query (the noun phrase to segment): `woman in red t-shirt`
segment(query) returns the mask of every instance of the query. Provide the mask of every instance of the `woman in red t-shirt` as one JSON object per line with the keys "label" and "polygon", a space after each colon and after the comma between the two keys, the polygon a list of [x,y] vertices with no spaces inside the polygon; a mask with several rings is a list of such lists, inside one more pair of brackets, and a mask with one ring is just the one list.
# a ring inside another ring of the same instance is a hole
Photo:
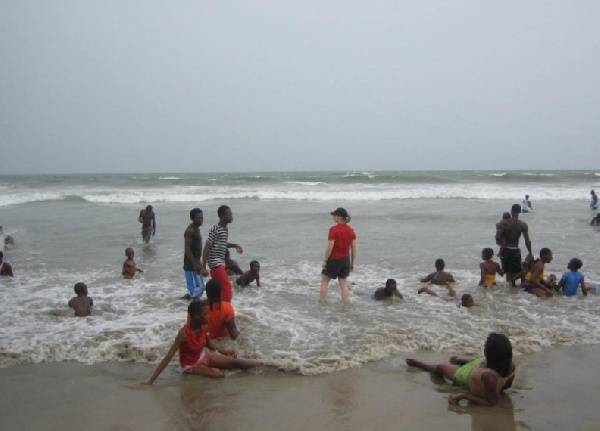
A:
{"label": "woman in red t-shirt", "polygon": [[[189,321],[179,332],[168,353],[158,366],[149,381],[144,384],[151,385],[167,366],[178,351],[180,352],[180,365],[184,373],[202,375],[212,377],[225,377],[221,369],[239,368],[243,369],[252,368],[263,364],[258,361],[235,358],[235,352],[220,349],[212,343],[208,334],[207,327],[209,317],[208,304],[204,301],[192,301],[188,307]],[[224,355],[234,356],[227,357],[209,352],[206,348],[213,350]]]}
{"label": "woman in red t-shirt", "polygon": [[330,280],[338,278],[341,290],[342,302],[349,302],[349,297],[350,293],[347,281],[350,272],[354,270],[354,264],[356,256],[356,235],[353,229],[346,224],[350,222],[350,217],[346,210],[340,207],[330,213],[336,223],[329,231],[327,250],[326,248],[325,258],[322,263],[322,277],[319,302],[326,303],[328,292],[328,285]]}

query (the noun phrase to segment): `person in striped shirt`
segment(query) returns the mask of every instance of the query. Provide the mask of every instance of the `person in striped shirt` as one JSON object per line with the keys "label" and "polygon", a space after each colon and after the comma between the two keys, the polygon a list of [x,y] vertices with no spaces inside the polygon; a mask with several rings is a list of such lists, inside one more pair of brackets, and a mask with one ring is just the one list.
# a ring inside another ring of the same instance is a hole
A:
{"label": "person in striped shirt", "polygon": [[220,282],[222,287],[221,297],[222,301],[231,302],[233,294],[233,290],[226,270],[225,259],[226,250],[229,248],[235,248],[238,253],[243,253],[242,247],[238,244],[233,244],[228,242],[228,224],[233,223],[233,217],[231,209],[226,205],[221,205],[217,211],[220,222],[210,229],[203,253],[202,260],[202,268],[206,270],[207,264],[210,269],[210,274],[211,278]]}

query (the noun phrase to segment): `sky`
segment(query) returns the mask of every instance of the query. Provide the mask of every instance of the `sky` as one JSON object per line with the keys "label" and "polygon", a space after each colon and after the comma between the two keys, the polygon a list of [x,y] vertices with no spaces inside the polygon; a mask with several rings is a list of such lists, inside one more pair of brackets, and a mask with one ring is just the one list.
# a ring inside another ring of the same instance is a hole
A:
{"label": "sky", "polygon": [[93,2],[77,0],[1,0],[0,9],[0,174],[369,170],[597,169],[600,135],[600,2],[596,0],[411,1],[391,0],[214,1],[108,0]]}

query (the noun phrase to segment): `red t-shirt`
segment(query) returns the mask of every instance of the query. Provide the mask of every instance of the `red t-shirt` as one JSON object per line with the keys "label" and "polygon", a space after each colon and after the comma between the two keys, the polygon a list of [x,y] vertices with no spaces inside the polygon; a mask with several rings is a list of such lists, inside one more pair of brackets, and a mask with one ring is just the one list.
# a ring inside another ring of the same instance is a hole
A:
{"label": "red t-shirt", "polygon": [[339,223],[329,229],[328,240],[334,240],[334,246],[329,258],[334,259],[345,259],[350,257],[350,249],[352,241],[356,239],[355,231],[349,226],[343,223]]}
{"label": "red t-shirt", "polygon": [[235,318],[235,313],[231,304],[225,301],[221,301],[220,304],[214,304],[212,310],[209,310],[209,331],[211,339],[221,338],[230,336],[225,323]]}
{"label": "red t-shirt", "polygon": [[201,356],[203,350],[206,346],[207,336],[207,329],[206,325],[202,325],[200,335],[196,336],[188,323],[182,329],[187,333],[187,342],[181,345],[179,351],[180,366],[182,367],[196,364]]}

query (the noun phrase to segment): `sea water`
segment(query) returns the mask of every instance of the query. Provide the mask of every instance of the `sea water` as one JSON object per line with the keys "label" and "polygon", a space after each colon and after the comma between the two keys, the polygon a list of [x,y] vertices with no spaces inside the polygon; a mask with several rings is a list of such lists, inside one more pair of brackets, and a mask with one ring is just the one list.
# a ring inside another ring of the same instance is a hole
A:
{"label": "sea water", "polygon": [[[347,172],[94,175],[0,177],[0,225],[16,239],[17,247],[5,251],[5,258],[13,267],[15,279],[0,279],[0,366],[31,362],[73,360],[88,363],[111,361],[157,362],[164,355],[185,320],[187,302],[179,298],[187,291],[183,271],[183,232],[189,224],[189,210],[197,206],[204,210],[203,237],[218,220],[216,210],[220,204],[230,205],[235,219],[230,226],[230,241],[242,245],[244,254],[231,253],[245,271],[255,258],[261,265],[261,287],[235,288],[233,303],[241,336],[232,345],[242,357],[260,358],[285,369],[308,375],[329,372],[422,349],[465,354],[481,354],[483,340],[491,330],[509,335],[517,355],[537,351],[548,345],[600,344],[600,297],[594,294],[540,299],[516,289],[508,289],[500,276],[498,288],[478,288],[481,249],[495,246],[495,225],[506,210],[529,194],[534,211],[520,217],[528,223],[535,255],[543,246],[553,249],[554,259],[545,270],[560,277],[572,257],[583,259],[586,282],[591,288],[600,282],[599,227],[590,226],[589,190],[600,187],[600,173],[591,171],[470,172]],[[333,223],[330,212],[342,205],[352,216],[351,226],[356,230],[358,250],[355,272],[351,274],[351,304],[341,304],[339,286],[332,280],[327,305],[319,305],[320,264],[324,256],[328,230]],[[472,293],[477,306],[470,309],[461,308],[440,289],[440,298],[417,294],[420,278],[433,271],[436,258],[443,258],[456,280],[457,294]],[[95,303],[92,317],[76,318],[66,304],[73,295],[73,284],[84,280]],[[142,243],[137,216],[148,203],[154,206],[158,231],[149,244]],[[395,278],[405,300],[377,302],[368,297],[389,278]],[[135,248],[137,265],[145,272],[131,281],[121,279],[121,268],[126,247]]]}

